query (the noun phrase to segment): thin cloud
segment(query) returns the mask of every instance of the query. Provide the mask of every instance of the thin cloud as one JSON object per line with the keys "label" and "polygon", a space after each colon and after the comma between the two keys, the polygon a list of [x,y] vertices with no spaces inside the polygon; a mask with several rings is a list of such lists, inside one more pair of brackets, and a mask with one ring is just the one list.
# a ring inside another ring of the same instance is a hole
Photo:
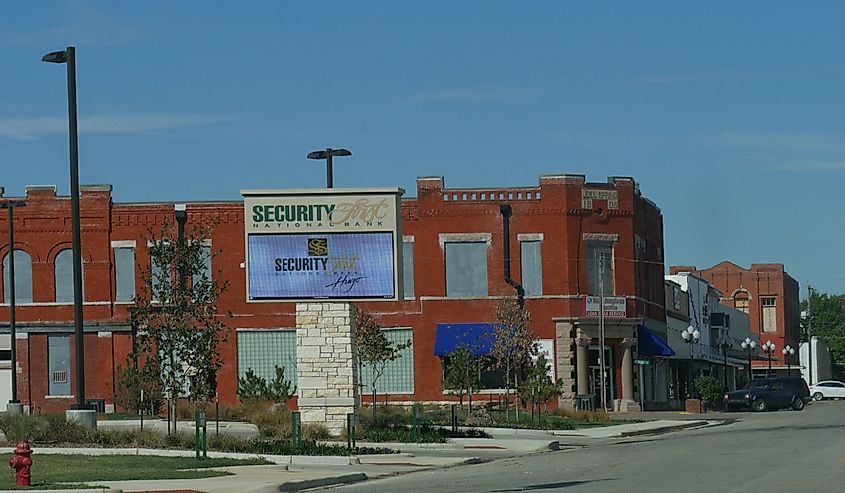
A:
{"label": "thin cloud", "polygon": [[845,140],[842,135],[819,132],[760,132],[727,130],[700,139],[702,143],[729,148],[738,148],[774,151],[824,151],[845,152]]}
{"label": "thin cloud", "polygon": [[774,164],[767,166],[771,169],[779,171],[792,172],[809,172],[828,173],[845,172],[845,161],[823,161],[817,162],[797,161],[795,162]]}
{"label": "thin cloud", "polygon": [[[235,117],[214,115],[170,115],[155,114],[151,115],[96,115],[79,118],[79,132],[84,133],[117,133],[132,134],[173,128],[188,127],[227,122],[237,120]],[[66,118],[56,117],[22,117],[20,118],[0,118],[0,135],[19,140],[33,140],[45,135],[66,133],[68,129],[68,123]]]}
{"label": "thin cloud", "polygon": [[73,3],[73,5],[62,9],[60,15],[55,16],[61,20],[61,24],[34,32],[30,31],[23,32],[10,30],[0,34],[0,41],[10,44],[33,46],[41,47],[58,43],[56,50],[70,39],[76,44],[89,47],[96,46],[120,46],[140,41],[143,37],[140,31],[122,22],[91,9],[86,9],[81,4]]}
{"label": "thin cloud", "polygon": [[517,101],[525,98],[531,93],[527,90],[513,89],[477,88],[455,88],[433,91],[429,91],[416,94],[407,98],[405,101],[409,103],[497,103]]}
{"label": "thin cloud", "polygon": [[680,72],[674,73],[644,75],[634,79],[638,82],[648,84],[663,84],[728,81],[759,79],[774,77],[779,74],[772,72],[765,72],[742,70],[703,70],[701,71]]}

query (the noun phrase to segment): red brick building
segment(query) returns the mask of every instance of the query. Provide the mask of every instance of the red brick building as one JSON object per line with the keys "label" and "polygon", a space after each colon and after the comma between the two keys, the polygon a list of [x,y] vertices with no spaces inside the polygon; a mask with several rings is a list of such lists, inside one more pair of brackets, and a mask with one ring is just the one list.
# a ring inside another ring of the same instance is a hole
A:
{"label": "red brick building", "polygon": [[[798,350],[799,345],[800,303],[798,282],[786,272],[783,264],[752,264],[748,270],[728,261],[723,261],[707,269],[699,270],[694,266],[670,266],[670,273],[690,272],[706,280],[723,293],[720,303],[733,307],[748,314],[751,331],[758,334],[761,344],[770,341],[776,344],[776,349],[772,355],[773,367],[787,369],[782,350],[787,344]],[[755,360],[752,366],[759,367],[767,366],[769,361]],[[797,366],[798,360],[797,355],[792,357],[791,363]]]}
{"label": "red brick building", "polygon": [[[443,390],[441,358],[435,355],[435,334],[461,324],[490,324],[495,301],[515,292],[504,280],[501,204],[511,204],[510,241],[512,276],[525,286],[534,330],[552,354],[555,375],[566,382],[562,405],[573,405],[576,393],[597,393],[598,325],[596,316],[585,317],[585,296],[598,293],[599,278],[603,273],[605,295],[622,299],[622,312],[611,313],[606,322],[608,397],[618,400],[620,408],[631,408],[639,396],[631,358],[643,356],[637,352],[638,327],[645,326],[665,338],[662,213],[642,194],[633,178],[613,177],[603,183],[588,183],[583,175],[541,176],[539,186],[512,188],[446,189],[442,177],[417,179],[417,197],[402,200],[405,300],[400,302],[368,302],[361,305],[378,316],[393,340],[410,339],[413,344],[390,368],[378,387],[392,399],[438,401],[452,398]],[[15,212],[19,399],[36,412],[66,409],[74,400],[73,309],[68,267],[71,238],[69,197],[56,196],[55,187],[27,187],[26,197],[3,197],[26,201],[27,206]],[[117,366],[125,363],[131,347],[128,309],[140,289],[142,272],[151,265],[147,247],[148,231],[174,224],[174,203],[114,203],[110,186],[82,186],[81,206],[87,398],[112,403]],[[220,253],[211,260],[210,272],[230,282],[218,305],[234,314],[227,322],[231,332],[221,351],[224,364],[218,376],[220,401],[236,401],[237,376],[250,367],[267,374],[275,363],[289,368],[296,355],[294,303],[246,303],[243,201],[187,202],[188,225],[214,220],[217,224],[209,248]],[[3,272],[4,303],[0,307],[0,330],[8,334],[9,306],[5,291],[9,248],[4,236],[0,243]],[[8,231],[7,217],[1,217],[0,232]],[[495,398],[497,390],[481,392]],[[600,270],[598,259],[606,259]]]}

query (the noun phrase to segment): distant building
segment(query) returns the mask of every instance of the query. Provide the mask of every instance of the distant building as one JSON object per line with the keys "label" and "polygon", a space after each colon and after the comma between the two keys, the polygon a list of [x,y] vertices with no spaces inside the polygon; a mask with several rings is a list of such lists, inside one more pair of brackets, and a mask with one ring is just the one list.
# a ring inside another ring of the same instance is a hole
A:
{"label": "distant building", "polygon": [[801,376],[811,385],[826,380],[832,379],[832,360],[828,346],[815,335],[812,339],[812,369],[809,364],[809,344],[806,342],[801,342],[798,354],[800,358],[801,372]]}
{"label": "distant building", "polygon": [[[691,273],[707,281],[723,294],[719,302],[748,314],[751,331],[757,335],[761,344],[770,341],[777,346],[771,357],[773,370],[785,373],[788,368],[781,349],[788,345],[797,350],[799,343],[799,329],[800,319],[798,282],[786,272],[783,264],[775,263],[753,264],[748,270],[728,261],[723,261],[709,268],[700,270],[693,266],[670,266],[670,274]],[[764,376],[768,370],[768,356],[763,354],[752,362],[755,375]],[[797,364],[798,358],[793,356],[790,364]]]}
{"label": "distant building", "polygon": [[[693,394],[692,383],[699,376],[715,376],[730,389],[735,389],[747,380],[747,354],[740,345],[747,337],[759,344],[758,337],[749,329],[749,316],[744,312],[718,302],[723,298],[722,293],[706,280],[690,272],[665,276],[668,343],[677,353],[668,361],[667,369],[668,397],[667,401],[669,408],[683,409],[683,400]],[[699,340],[690,342],[684,339],[683,332],[689,330],[698,331]]]}

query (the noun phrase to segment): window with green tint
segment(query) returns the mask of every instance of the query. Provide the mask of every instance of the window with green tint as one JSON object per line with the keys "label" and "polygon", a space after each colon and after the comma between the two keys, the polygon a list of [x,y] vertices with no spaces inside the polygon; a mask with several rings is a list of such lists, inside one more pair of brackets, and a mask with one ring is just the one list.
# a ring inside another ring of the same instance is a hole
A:
{"label": "window with green tint", "polygon": [[250,368],[256,375],[265,378],[269,383],[275,376],[275,366],[285,367],[285,379],[293,385],[297,385],[296,364],[296,329],[286,329],[284,330],[246,330],[237,332],[238,377],[243,377]]}
{"label": "window with green tint", "polygon": [[[377,381],[376,386],[377,393],[389,393],[410,394],[414,393],[414,371],[413,338],[412,329],[407,328],[383,330],[388,340],[394,345],[411,342],[410,346],[402,350],[399,358],[386,364],[384,372]],[[372,392],[372,372],[371,367],[364,365],[360,370],[359,379],[362,389],[362,393],[366,395]]]}

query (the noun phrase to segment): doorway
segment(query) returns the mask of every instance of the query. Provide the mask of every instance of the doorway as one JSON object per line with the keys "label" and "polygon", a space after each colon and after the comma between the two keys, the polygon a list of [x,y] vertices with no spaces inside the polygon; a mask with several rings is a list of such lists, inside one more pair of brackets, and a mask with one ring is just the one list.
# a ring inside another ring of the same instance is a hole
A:
{"label": "doorway", "polygon": [[[613,348],[605,345],[605,358],[604,362],[605,370],[605,381],[606,385],[605,394],[605,402],[608,409],[613,409],[613,401],[616,395],[615,368],[615,363],[613,355]],[[590,377],[589,381],[590,387],[590,393],[596,396],[596,405],[597,409],[601,407],[601,400],[600,395],[601,383],[599,353],[600,351],[598,346],[591,346],[589,349],[589,371]]]}

